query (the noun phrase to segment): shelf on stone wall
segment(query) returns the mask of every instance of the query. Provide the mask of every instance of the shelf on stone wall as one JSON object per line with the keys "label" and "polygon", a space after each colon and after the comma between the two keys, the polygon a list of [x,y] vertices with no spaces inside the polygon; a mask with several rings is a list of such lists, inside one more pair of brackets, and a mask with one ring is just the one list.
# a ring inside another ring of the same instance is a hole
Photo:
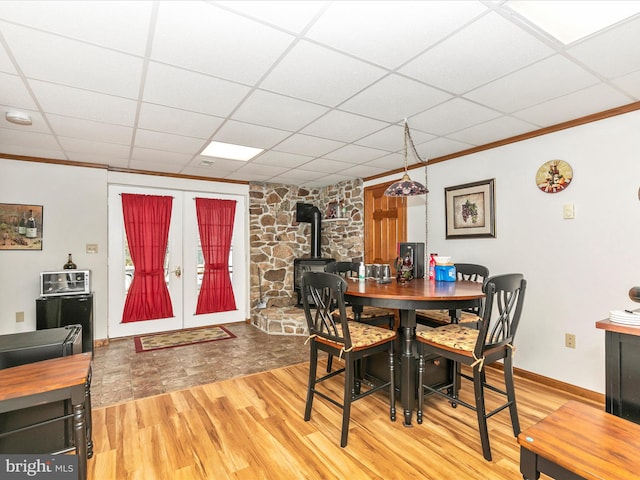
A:
{"label": "shelf on stone wall", "polygon": [[326,218],[321,221],[326,222],[331,222],[342,221],[346,221],[351,220],[348,218]]}

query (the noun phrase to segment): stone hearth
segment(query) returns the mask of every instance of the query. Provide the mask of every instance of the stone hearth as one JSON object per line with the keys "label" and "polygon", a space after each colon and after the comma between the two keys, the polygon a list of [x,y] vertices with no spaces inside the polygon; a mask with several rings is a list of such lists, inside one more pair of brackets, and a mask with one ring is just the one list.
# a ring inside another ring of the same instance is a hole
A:
{"label": "stone hearth", "polygon": [[[310,203],[319,208],[323,215],[321,246],[321,256],[339,261],[352,259],[364,256],[364,190],[362,180],[353,180],[320,189],[308,189],[301,187],[278,184],[251,183],[249,191],[250,267],[250,289],[251,323],[267,333],[287,335],[305,335],[307,330],[302,309],[294,306],[298,300],[294,290],[294,259],[299,258],[309,258],[311,253],[310,224],[295,222],[296,202]],[[340,218],[328,221],[324,218],[329,209],[340,205]],[[258,310],[256,306],[260,300],[260,291],[268,309]]]}
{"label": "stone hearth", "polygon": [[270,307],[263,309],[252,309],[251,316],[251,323],[260,329],[270,334],[278,335],[297,335],[304,336],[308,335],[308,330],[304,312],[302,308],[291,306],[285,307]]}

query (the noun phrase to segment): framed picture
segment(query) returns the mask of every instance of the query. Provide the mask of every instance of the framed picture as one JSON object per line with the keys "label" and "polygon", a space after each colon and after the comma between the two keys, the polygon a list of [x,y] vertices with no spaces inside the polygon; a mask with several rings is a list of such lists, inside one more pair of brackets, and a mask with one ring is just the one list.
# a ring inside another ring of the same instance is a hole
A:
{"label": "framed picture", "polygon": [[495,237],[495,218],[494,189],[495,179],[491,179],[445,188],[446,239],[460,238],[480,238]]}
{"label": "framed picture", "polygon": [[338,218],[339,214],[339,207],[338,202],[330,202],[328,205],[325,217],[325,219],[333,219]]}
{"label": "framed picture", "polygon": [[9,204],[0,203],[0,250],[42,250],[43,207],[35,205]]}

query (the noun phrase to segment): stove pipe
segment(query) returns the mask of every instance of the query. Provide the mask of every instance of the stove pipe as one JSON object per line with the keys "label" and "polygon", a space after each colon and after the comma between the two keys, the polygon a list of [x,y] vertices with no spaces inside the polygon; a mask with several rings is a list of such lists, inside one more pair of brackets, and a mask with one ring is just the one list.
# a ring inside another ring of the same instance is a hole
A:
{"label": "stove pipe", "polygon": [[321,214],[320,210],[315,206],[312,213],[311,230],[311,247],[310,258],[321,258]]}

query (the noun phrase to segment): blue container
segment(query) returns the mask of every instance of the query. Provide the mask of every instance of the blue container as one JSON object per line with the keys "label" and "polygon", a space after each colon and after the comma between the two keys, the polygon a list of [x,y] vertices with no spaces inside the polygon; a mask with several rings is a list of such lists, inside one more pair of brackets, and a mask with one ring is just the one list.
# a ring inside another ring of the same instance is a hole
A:
{"label": "blue container", "polygon": [[448,266],[436,265],[435,268],[435,281],[441,281],[454,282],[457,280],[456,269],[453,265]]}

